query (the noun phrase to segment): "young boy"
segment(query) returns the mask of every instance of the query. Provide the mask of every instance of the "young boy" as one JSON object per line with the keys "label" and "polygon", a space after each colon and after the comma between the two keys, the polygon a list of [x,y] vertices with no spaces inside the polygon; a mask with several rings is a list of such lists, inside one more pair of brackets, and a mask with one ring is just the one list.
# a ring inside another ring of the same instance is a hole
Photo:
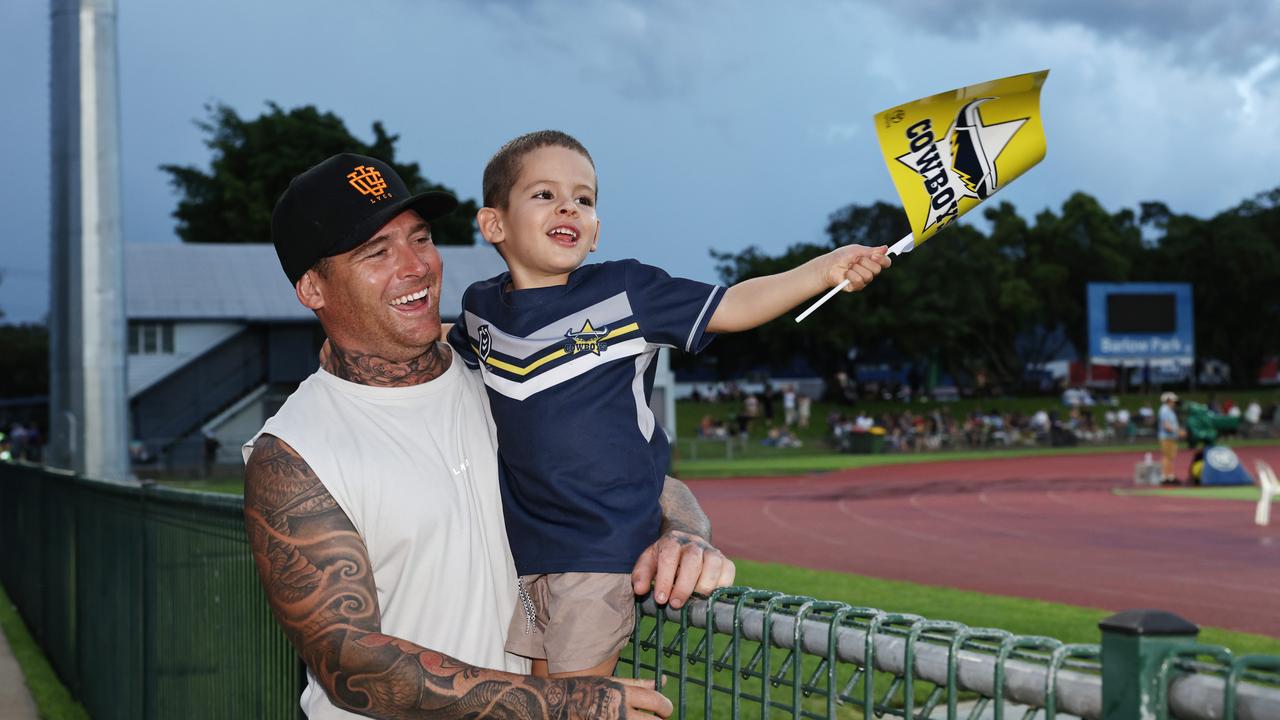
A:
{"label": "young boy", "polygon": [[890,264],[885,247],[844,246],[785,273],[747,280],[728,289],[674,277],[633,260],[582,265],[599,240],[600,222],[596,214],[597,176],[589,153],[576,139],[554,130],[520,136],[503,146],[485,167],[482,207],[477,216],[480,231],[505,259],[510,272],[472,285],[464,294],[462,315],[448,338],[466,364],[482,368],[497,429],[505,521],[521,585],[520,603],[510,629],[507,651],[534,659],[534,674],[610,674],[633,629],[634,596],[629,572],[636,557],[659,533],[659,499],[668,464],[668,441],[649,408],[657,352],[662,346],[700,352],[716,333],[752,329],[848,278],[851,291],[861,289]]}

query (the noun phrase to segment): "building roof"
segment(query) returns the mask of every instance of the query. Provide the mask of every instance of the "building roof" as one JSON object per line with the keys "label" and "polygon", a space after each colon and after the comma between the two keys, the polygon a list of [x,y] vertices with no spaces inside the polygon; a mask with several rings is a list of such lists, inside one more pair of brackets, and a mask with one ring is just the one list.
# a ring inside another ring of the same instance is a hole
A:
{"label": "building roof", "polygon": [[[315,320],[314,313],[300,304],[281,268],[273,246],[268,244],[135,244],[125,245],[126,316],[131,320],[209,320],[298,321]],[[441,300],[442,320],[454,320],[460,308],[462,293],[471,282],[492,277],[506,269],[499,255],[487,245],[471,246],[440,246],[444,269]]]}

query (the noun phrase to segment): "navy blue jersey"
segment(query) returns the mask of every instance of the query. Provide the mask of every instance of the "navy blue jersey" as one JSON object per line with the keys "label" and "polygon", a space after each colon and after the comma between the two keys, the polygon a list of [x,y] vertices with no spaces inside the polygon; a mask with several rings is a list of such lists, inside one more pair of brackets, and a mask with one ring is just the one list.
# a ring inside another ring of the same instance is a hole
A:
{"label": "navy blue jersey", "polygon": [[649,407],[658,348],[671,347],[697,353],[713,338],[704,330],[723,295],[722,287],[671,277],[660,269],[631,260],[582,266],[572,273],[566,285],[504,292],[511,280],[508,273],[471,285],[463,296],[463,311],[448,340],[468,367],[481,367],[497,429],[502,497],[509,542],[519,574],[574,572],[630,573],[638,555],[657,538],[660,522],[659,498],[668,467],[669,443]]}

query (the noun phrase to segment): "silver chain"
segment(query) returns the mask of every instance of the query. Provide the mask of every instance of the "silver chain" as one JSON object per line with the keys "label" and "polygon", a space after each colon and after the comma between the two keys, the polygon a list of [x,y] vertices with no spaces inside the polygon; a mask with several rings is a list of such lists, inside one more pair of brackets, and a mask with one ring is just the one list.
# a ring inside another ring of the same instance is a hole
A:
{"label": "silver chain", "polygon": [[522,576],[518,578],[518,591],[519,599],[522,604],[526,619],[525,635],[532,633],[536,618],[536,612],[530,596],[527,590],[525,582],[525,578]]}

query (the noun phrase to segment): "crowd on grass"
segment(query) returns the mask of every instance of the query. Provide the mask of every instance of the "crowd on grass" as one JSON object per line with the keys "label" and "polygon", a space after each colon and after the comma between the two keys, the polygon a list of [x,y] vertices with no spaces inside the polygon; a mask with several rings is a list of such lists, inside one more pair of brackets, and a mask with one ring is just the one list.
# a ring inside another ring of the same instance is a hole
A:
{"label": "crowd on grass", "polygon": [[31,462],[39,462],[44,442],[43,435],[38,427],[34,422],[8,421],[0,418],[0,461],[20,460]]}
{"label": "crowd on grass", "polygon": [[[1131,443],[1155,438],[1157,412],[1150,402],[1132,411],[1108,396],[1096,396],[1081,389],[1069,389],[1055,400],[1030,413],[992,409],[960,412],[937,406],[927,410],[912,410],[908,399],[900,410],[873,413],[857,409],[858,402],[842,405],[825,414],[825,441],[836,450],[899,452],[1044,446],[1065,447],[1086,444]],[[739,408],[734,416],[721,419],[708,412],[702,416],[697,432],[699,439],[748,441],[755,434],[763,446],[798,447],[804,445],[795,430],[809,427],[812,400],[793,385],[782,385],[776,390],[766,381],[760,391],[748,392],[729,382],[693,393],[693,400],[734,403]],[[1240,417],[1238,437],[1280,437],[1280,415],[1274,402],[1264,406],[1253,400],[1242,407],[1229,400],[1219,402],[1210,398],[1209,408],[1212,412]]]}

